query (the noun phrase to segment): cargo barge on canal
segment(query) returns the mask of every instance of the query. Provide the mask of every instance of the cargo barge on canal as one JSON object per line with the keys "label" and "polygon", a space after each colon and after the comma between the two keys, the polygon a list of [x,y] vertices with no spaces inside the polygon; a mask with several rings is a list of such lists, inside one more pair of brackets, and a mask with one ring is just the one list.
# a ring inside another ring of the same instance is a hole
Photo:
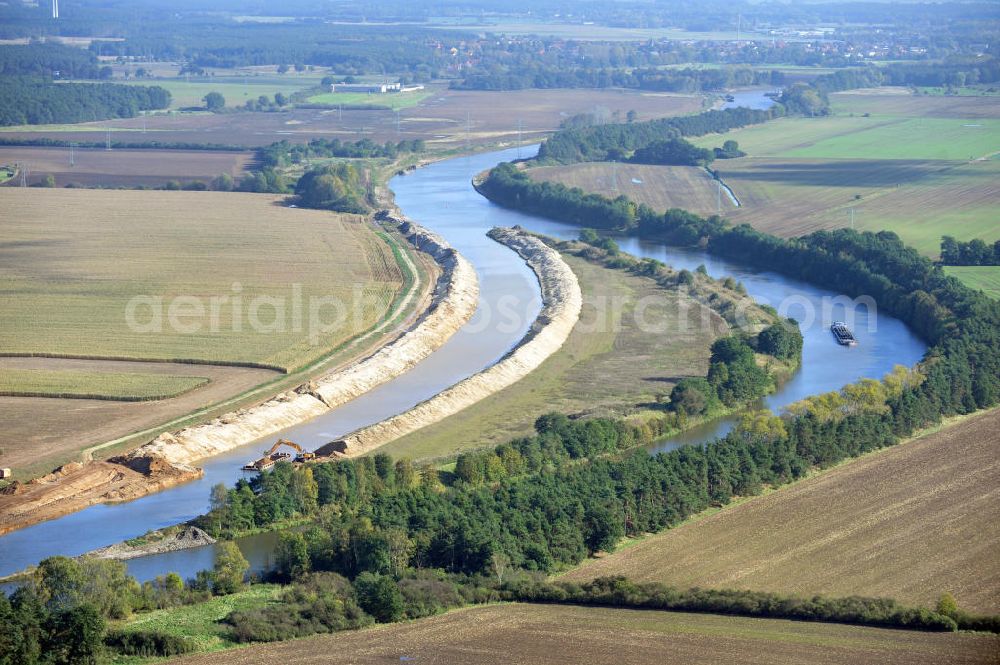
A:
{"label": "cargo barge on canal", "polygon": [[859,343],[845,323],[837,321],[832,324],[830,329],[838,343],[845,346],[855,346]]}

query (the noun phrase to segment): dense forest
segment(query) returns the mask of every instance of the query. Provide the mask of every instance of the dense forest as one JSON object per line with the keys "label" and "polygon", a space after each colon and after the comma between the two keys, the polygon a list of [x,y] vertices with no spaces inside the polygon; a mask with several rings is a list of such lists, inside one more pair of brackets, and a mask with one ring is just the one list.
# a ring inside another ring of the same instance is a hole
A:
{"label": "dense forest", "polygon": [[0,45],[0,77],[21,76],[52,78],[98,79],[104,77],[110,77],[111,71],[110,67],[102,67],[93,52],[84,49],[53,43],[33,43],[24,45]]}
{"label": "dense forest", "polygon": [[981,239],[974,239],[967,242],[959,241],[950,236],[942,236],[940,261],[943,265],[964,266],[995,266],[1000,265],[1000,239],[991,246]]}
{"label": "dense forest", "polygon": [[133,117],[142,111],[163,109],[169,107],[171,93],[160,87],[121,85],[106,83],[54,83],[39,79],[22,77],[0,77],[0,125],[71,123]]}

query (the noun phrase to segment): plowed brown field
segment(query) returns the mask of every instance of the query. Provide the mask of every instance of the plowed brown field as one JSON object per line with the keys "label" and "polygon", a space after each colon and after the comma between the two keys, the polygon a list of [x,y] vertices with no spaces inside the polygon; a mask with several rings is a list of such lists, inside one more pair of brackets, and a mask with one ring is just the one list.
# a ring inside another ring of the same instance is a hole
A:
{"label": "plowed brown field", "polygon": [[924,633],[829,624],[635,610],[518,604],[474,608],[413,622],[186,658],[178,662],[194,664],[245,665],[347,664],[407,662],[457,665],[562,663],[569,664],[715,665],[720,663],[802,665],[878,663],[882,664],[937,665],[948,663],[995,663],[998,642],[996,636]]}
{"label": "plowed brown field", "polygon": [[638,581],[659,581],[681,587],[742,588],[796,594],[887,596],[908,604],[933,605],[942,592],[951,592],[966,611],[993,613],[1000,611],[1000,454],[1000,410],[994,410],[947,427],[935,433],[843,465],[828,472],[651,537],[606,558],[590,561],[565,578],[579,580],[620,573]]}

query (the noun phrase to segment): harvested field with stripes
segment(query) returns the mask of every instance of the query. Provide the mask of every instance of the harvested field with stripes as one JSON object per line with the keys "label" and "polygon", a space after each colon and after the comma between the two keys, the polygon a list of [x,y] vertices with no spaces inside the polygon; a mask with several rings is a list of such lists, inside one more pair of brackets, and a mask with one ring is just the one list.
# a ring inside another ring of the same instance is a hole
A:
{"label": "harvested field with stripes", "polygon": [[1000,611],[1000,488],[1000,410],[994,409],[901,445],[844,464],[835,469],[645,539],[608,556],[587,562],[564,578],[582,580],[609,575],[625,575],[637,581],[657,581],[680,587],[741,588],[804,596],[816,594],[886,596],[909,605],[933,606],[942,593],[951,592],[965,611],[994,614]]}
{"label": "harvested field with stripes", "polygon": [[179,661],[192,665],[293,665],[341,663],[359,664],[410,661],[419,663],[488,664],[587,663],[591,665],[714,665],[728,661],[752,665],[829,665],[847,663],[918,665],[995,663],[997,636],[891,630],[842,625],[668,612],[584,607],[511,604],[473,607],[422,620],[196,656]]}
{"label": "harvested field with stripes", "polygon": [[[74,451],[156,425],[235,396],[325,358],[361,351],[344,349],[348,342],[395,314],[399,294],[414,276],[397,262],[398,243],[357,216],[285,207],[277,196],[210,192],[68,190],[0,188],[0,208],[18,212],[0,220],[0,286],[6,294],[0,332],[0,348],[8,358],[0,358],[0,392],[24,395],[0,397],[0,465],[16,467],[19,479],[36,475],[72,458]],[[176,395],[156,402],[107,401],[112,398],[133,400]]]}

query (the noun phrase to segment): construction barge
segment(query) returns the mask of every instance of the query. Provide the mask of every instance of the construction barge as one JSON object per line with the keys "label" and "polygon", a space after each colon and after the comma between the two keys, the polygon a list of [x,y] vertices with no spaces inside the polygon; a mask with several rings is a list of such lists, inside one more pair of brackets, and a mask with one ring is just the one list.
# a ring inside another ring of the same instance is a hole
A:
{"label": "construction barge", "polygon": [[859,343],[852,332],[845,323],[837,321],[832,324],[830,328],[833,335],[838,343],[844,346],[855,346]]}

